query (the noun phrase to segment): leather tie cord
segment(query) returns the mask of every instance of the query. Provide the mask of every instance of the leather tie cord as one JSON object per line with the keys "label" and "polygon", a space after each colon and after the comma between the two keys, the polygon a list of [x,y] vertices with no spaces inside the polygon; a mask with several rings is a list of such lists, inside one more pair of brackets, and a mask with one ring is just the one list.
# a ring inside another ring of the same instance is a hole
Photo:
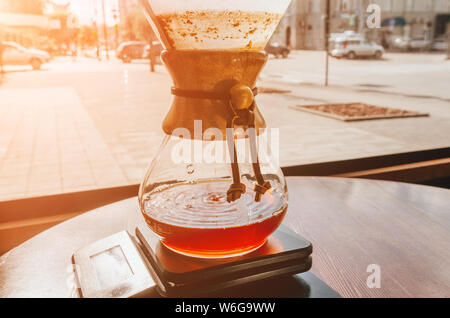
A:
{"label": "leather tie cord", "polygon": [[[221,92],[209,91],[193,90],[179,89],[181,88],[172,87],[171,90],[171,94],[175,96],[188,98],[201,99],[220,100],[225,101],[229,101],[230,99],[230,93],[228,92],[225,93]],[[258,94],[258,88],[256,87],[252,89],[253,96],[257,96]]]}

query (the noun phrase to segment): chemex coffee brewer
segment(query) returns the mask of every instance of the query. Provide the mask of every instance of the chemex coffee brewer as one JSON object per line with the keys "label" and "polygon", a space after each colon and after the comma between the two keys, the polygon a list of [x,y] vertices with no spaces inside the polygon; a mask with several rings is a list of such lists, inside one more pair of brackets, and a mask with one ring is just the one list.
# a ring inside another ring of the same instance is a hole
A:
{"label": "chemex coffee brewer", "polygon": [[[165,48],[161,57],[173,80],[173,103],[163,123],[163,129],[166,135],[141,184],[138,198],[140,211],[146,221],[136,227],[135,238],[128,232],[119,233],[77,251],[73,257],[81,287],[82,295],[89,297],[113,297],[154,296],[155,291],[161,296],[213,296],[232,287],[245,284],[247,288],[240,289],[246,296],[263,291],[280,290],[285,295],[307,297],[311,294],[311,287],[300,278],[292,275],[308,271],[312,264],[310,243],[281,224],[288,208],[288,195],[286,182],[278,162],[278,133],[268,129],[255,101],[257,93],[256,80],[267,60],[267,54],[263,51],[291,0],[140,0],[147,18]],[[272,281],[270,285],[283,284],[280,288],[261,288],[250,284],[282,276],[282,280]],[[324,290],[321,281],[312,290]],[[102,284],[98,277],[108,277]],[[115,272],[125,275],[108,275]]]}
{"label": "chemex coffee brewer", "polygon": [[275,135],[268,129],[255,101],[256,90],[256,79],[268,59],[263,50],[278,24],[291,0],[207,0],[186,1],[182,0],[150,0],[143,2],[147,16],[166,49],[162,54],[162,59],[173,79],[172,93],[174,97],[173,104],[163,123],[163,128],[166,136],[142,183],[139,196],[141,210],[149,227],[156,233],[167,248],[185,255],[208,258],[217,258],[241,255],[252,251],[263,245],[270,234],[274,232],[281,223],[287,210],[288,196],[284,177],[278,163],[278,156],[269,147],[277,144],[273,139]]}

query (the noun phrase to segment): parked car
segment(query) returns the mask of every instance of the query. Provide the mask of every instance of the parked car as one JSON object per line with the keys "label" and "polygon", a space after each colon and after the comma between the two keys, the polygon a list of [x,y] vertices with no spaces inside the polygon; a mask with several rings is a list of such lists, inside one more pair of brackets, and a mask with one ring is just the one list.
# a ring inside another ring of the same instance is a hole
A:
{"label": "parked car", "polygon": [[269,43],[266,47],[265,49],[266,53],[274,56],[279,59],[280,55],[282,58],[286,58],[288,57],[290,53],[290,49],[289,48],[278,43]]}
{"label": "parked car", "polygon": [[2,42],[3,46],[3,52],[2,59],[4,65],[31,65],[34,70],[39,70],[44,63],[48,63],[50,61],[50,57],[49,53],[41,50],[33,49],[29,49],[25,48],[18,44],[14,42]]}
{"label": "parked car", "polygon": [[361,40],[361,41],[365,40],[364,36],[354,31],[345,31],[341,33],[331,33],[329,39],[329,46],[330,52],[334,49],[336,48],[336,43],[341,42],[345,40]]}
{"label": "parked car", "polygon": [[437,38],[432,45],[431,49],[434,51],[447,51],[448,49],[449,42],[447,38]]}
{"label": "parked car", "polygon": [[431,49],[432,43],[431,41],[424,38],[412,38],[409,44],[409,49],[412,50],[419,50],[423,51]]}
{"label": "parked car", "polygon": [[396,37],[392,41],[392,48],[397,49],[404,51],[423,50],[421,51],[429,50],[432,46],[432,42],[422,37],[423,38]]}
{"label": "parked car", "polygon": [[119,45],[116,52],[116,57],[120,59],[125,63],[129,63],[133,60],[142,59],[146,58],[145,53],[146,55],[146,51],[145,48],[147,44],[143,42],[133,41],[129,41],[131,42],[125,42]]}
{"label": "parked car", "polygon": [[335,40],[335,48],[331,52],[331,56],[338,58],[346,57],[350,59],[354,59],[357,57],[373,57],[378,59],[382,58],[384,52],[384,48],[380,45],[363,39],[357,38],[340,38]]}
{"label": "parked car", "polygon": [[409,50],[409,39],[404,37],[393,37],[391,40],[390,46],[393,50],[394,49],[405,51]]}

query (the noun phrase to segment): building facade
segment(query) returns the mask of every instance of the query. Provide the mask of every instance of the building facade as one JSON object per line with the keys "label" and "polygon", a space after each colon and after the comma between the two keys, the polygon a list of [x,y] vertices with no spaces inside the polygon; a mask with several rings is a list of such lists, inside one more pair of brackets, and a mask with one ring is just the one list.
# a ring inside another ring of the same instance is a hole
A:
{"label": "building facade", "polygon": [[[432,39],[441,37],[446,34],[450,20],[450,0],[330,0],[330,33],[339,33],[349,30],[353,30],[364,34],[372,40],[380,41],[380,34],[388,30],[392,33],[413,38],[418,37]],[[325,46],[325,23],[327,0],[293,0],[285,16],[281,22],[272,40],[289,46],[294,49],[324,50]],[[366,22],[369,15],[366,10],[370,4],[380,5],[382,26],[380,29],[368,29]],[[401,25],[393,25],[389,21],[401,21]]]}
{"label": "building facade", "polygon": [[19,1],[15,0],[4,0],[0,2],[0,41],[14,41],[24,45],[31,45],[43,40],[42,36],[51,25],[50,19],[43,14],[43,4],[34,0],[23,0]]}

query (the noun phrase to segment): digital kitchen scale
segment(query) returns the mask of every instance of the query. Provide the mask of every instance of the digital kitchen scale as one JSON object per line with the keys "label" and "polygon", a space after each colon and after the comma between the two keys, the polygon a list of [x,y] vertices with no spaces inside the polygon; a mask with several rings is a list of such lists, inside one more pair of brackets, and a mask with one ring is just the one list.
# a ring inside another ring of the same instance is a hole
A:
{"label": "digital kitchen scale", "polygon": [[73,256],[73,261],[79,286],[79,296],[84,297],[108,297],[112,298],[135,297],[293,297],[339,297],[336,293],[312,274],[306,273],[312,266],[312,244],[284,226],[280,226],[278,230],[270,236],[266,244],[254,252],[238,257],[218,259],[205,259],[189,257],[173,252],[160,243],[160,238],[144,225],[136,228],[136,238],[124,231],[94,243],[76,252]]}

